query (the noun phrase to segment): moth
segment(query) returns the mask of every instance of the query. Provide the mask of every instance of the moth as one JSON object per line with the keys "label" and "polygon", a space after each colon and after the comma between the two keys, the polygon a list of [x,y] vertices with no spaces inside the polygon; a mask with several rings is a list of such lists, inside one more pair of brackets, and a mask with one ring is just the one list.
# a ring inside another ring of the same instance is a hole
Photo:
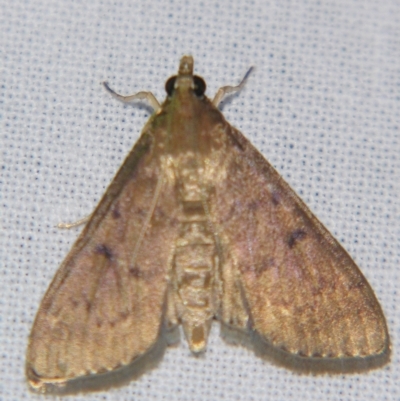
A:
{"label": "moth", "polygon": [[62,386],[78,378],[115,371],[140,360],[155,347],[165,333],[181,324],[190,350],[197,354],[205,350],[212,320],[219,320],[223,326],[248,335],[261,353],[286,366],[314,371],[354,371],[380,366],[387,362],[390,351],[388,331],[382,310],[370,286],[352,259],[275,170],[241,133],[227,122],[217,107],[224,95],[241,88],[245,79],[236,87],[222,87],[211,102],[205,95],[206,84],[203,79],[193,74],[193,57],[185,56],[181,59],[178,73],[166,82],[167,99],[160,105],[151,93],[144,92],[124,97],[107,88],[115,97],[127,102],[137,99],[147,99],[155,111],[76,242],[59,269],[42,301],[30,334],[26,365],[27,378],[33,387],[42,389],[49,385]]}

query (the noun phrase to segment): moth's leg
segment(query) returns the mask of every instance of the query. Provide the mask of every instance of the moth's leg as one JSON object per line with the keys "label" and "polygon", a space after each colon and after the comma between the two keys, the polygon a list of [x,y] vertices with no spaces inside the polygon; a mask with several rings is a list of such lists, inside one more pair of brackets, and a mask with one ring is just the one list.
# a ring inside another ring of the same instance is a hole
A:
{"label": "moth's leg", "polygon": [[103,82],[103,84],[105,88],[112,96],[121,101],[125,103],[128,103],[134,100],[146,100],[151,106],[154,110],[156,113],[160,108],[161,107],[155,96],[150,92],[146,92],[142,91],[132,95],[124,96],[117,93],[112,90],[109,86],[107,82]]}
{"label": "moth's leg", "polygon": [[248,77],[252,71],[254,67],[250,67],[250,68],[245,75],[239,85],[235,86],[225,86],[220,88],[217,92],[212,102],[215,107],[218,107],[219,104],[225,95],[230,94],[228,93],[236,92],[242,89]]}
{"label": "moth's leg", "polygon": [[89,215],[77,221],[70,223],[66,223],[62,222],[58,224],[57,223],[57,228],[65,229],[69,229],[87,223],[91,217],[91,215]]}

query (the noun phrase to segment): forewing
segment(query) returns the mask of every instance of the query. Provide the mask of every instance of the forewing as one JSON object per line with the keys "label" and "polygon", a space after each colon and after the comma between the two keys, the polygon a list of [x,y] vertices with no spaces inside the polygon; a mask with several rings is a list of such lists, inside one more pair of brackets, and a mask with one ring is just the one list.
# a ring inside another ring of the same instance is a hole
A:
{"label": "forewing", "polygon": [[[233,293],[243,298],[231,300],[225,293],[223,310],[234,310],[236,305],[244,304],[244,311],[224,313],[231,317],[226,323],[235,325],[231,315],[242,316],[246,313],[249,319],[247,323],[269,344],[299,356],[320,358],[364,357],[388,353],[389,342],[386,325],[380,306],[371,288],[353,261],[342,247],[311,213],[305,205],[257,150],[236,130],[226,125],[225,129],[230,143],[230,149],[224,158],[225,179],[218,182],[210,207],[210,214],[224,250],[226,263],[231,263],[235,272],[235,285],[239,290]],[[243,320],[238,326],[245,326]],[[229,279],[230,274],[222,273]]]}
{"label": "forewing", "polygon": [[74,378],[94,373],[109,371],[131,362],[143,354],[154,345],[159,334],[166,291],[167,269],[176,226],[173,214],[175,197],[170,186],[163,179],[160,158],[154,148],[151,135],[145,132],[126,160],[79,238],[59,269],[42,302],[31,333],[27,357],[27,375],[32,385],[40,387],[43,383],[56,382],[62,383]]}

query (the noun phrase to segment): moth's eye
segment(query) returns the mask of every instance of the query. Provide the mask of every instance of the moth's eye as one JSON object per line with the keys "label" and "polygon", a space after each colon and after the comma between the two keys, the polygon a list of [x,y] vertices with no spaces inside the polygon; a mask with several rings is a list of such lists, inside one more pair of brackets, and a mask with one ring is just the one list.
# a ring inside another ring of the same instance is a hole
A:
{"label": "moth's eye", "polygon": [[169,97],[170,96],[173,94],[174,90],[174,88],[177,76],[172,76],[167,80],[165,85],[165,89]]}
{"label": "moth's eye", "polygon": [[199,97],[204,95],[206,88],[206,84],[204,80],[200,77],[196,76],[193,77],[194,81],[194,91],[196,95],[197,96]]}

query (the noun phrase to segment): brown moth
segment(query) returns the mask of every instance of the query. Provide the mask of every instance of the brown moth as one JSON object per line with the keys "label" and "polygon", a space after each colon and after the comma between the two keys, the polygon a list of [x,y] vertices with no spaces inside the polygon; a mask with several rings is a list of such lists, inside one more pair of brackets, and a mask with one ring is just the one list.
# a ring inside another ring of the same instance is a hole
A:
{"label": "brown moth", "polygon": [[185,55],[181,60],[178,74],[166,82],[167,98],[161,106],[151,93],[144,92],[124,97],[106,88],[116,97],[124,101],[147,98],[155,112],[53,279],[37,314],[29,340],[26,368],[28,380],[33,387],[44,389],[50,384],[62,386],[74,379],[114,371],[141,359],[152,350],[165,332],[181,324],[190,348],[195,354],[205,350],[211,323],[216,318],[226,327],[249,334],[256,351],[286,366],[307,371],[359,371],[380,366],[388,361],[390,352],[388,331],[382,310],[370,286],[351,258],[274,169],[240,132],[228,124],[217,107],[223,95],[242,88],[245,78],[239,86],[221,88],[212,102],[204,94],[206,86],[202,78],[193,75],[193,58]]}

